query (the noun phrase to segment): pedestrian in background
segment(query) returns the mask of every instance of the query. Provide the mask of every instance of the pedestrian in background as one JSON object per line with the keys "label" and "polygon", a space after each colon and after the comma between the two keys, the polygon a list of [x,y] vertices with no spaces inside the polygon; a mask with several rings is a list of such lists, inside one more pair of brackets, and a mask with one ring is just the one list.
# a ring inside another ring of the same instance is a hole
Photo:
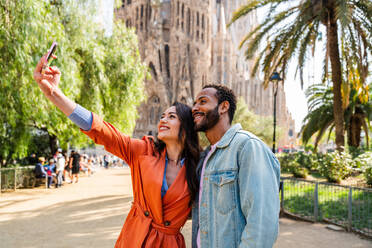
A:
{"label": "pedestrian in background", "polygon": [[[71,178],[71,183],[78,183],[79,178],[80,166],[81,157],[79,153],[78,152],[73,150],[71,154],[70,159],[69,165]],[[75,179],[77,180],[74,180]]]}
{"label": "pedestrian in background", "polygon": [[55,169],[56,167],[55,162],[53,158],[52,157],[49,161],[49,164],[44,165],[44,168],[48,176],[48,183],[47,185],[49,189],[53,183],[54,179],[56,175],[55,173]]}
{"label": "pedestrian in background", "polygon": [[63,179],[62,179],[64,171],[65,165],[65,158],[62,154],[62,149],[60,148],[59,147],[56,153],[56,161],[57,159],[56,166],[56,172],[57,182],[56,187],[61,187],[63,182]]}

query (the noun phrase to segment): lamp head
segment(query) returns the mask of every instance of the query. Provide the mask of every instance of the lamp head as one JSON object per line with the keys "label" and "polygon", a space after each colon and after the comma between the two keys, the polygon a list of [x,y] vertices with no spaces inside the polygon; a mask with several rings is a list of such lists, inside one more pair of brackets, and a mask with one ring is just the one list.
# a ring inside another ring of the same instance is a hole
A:
{"label": "lamp head", "polygon": [[278,72],[274,72],[270,78],[270,81],[281,81],[282,79],[279,74]]}

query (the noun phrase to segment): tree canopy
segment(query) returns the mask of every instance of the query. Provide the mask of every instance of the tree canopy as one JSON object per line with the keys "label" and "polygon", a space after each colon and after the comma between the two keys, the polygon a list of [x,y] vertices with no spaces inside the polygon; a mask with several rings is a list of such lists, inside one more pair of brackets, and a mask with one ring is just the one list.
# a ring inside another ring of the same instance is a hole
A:
{"label": "tree canopy", "polygon": [[123,131],[130,133],[134,127],[136,116],[136,107],[144,98],[143,81],[146,74],[146,68],[141,62],[135,33],[119,21],[115,22],[112,36],[105,36],[99,24],[93,21],[94,9],[90,8],[86,1],[79,1],[7,0],[0,0],[0,155],[0,159],[7,159],[26,156],[30,151],[33,138],[41,133],[47,133],[50,139],[58,139],[62,147],[66,147],[68,143],[75,146],[85,145],[88,141],[75,125],[70,121],[45,98],[33,79],[32,74],[38,60],[46,52],[53,41],[59,42],[56,53],[58,58],[52,62],[61,69],[62,75],[60,87],[66,95],[88,109],[97,113]]}
{"label": "tree canopy", "polygon": [[[328,141],[334,128],[334,118],[332,108],[333,91],[331,87],[323,84],[317,84],[310,87],[306,90],[306,95],[308,100],[309,112],[306,116],[301,130],[302,140],[305,144],[310,140],[312,136],[316,136],[314,143],[316,149],[318,144],[324,135],[328,132]],[[344,113],[344,121],[345,130],[347,130],[348,147],[359,147],[361,139],[361,130],[363,130],[365,134],[367,149],[369,144],[369,133],[370,123],[372,120],[372,100],[369,93],[367,95],[362,91],[358,90],[358,85],[354,84],[351,84],[351,89],[348,95],[348,105]]]}
{"label": "tree canopy", "polygon": [[[308,56],[314,53],[321,26],[326,28],[326,48],[324,54],[324,68],[323,75],[324,81],[331,78],[333,93],[333,100],[332,104],[334,117],[337,149],[342,151],[344,144],[344,122],[343,118],[346,107],[348,84],[343,77],[348,66],[343,66],[341,61],[346,55],[348,65],[355,63],[355,71],[362,76],[361,84],[364,85],[368,72],[368,62],[372,49],[371,37],[372,23],[372,2],[368,0],[331,0],[327,1],[319,0],[267,0],[263,1],[251,0],[239,8],[234,14],[230,24],[258,9],[268,8],[267,17],[241,40],[241,47],[247,45],[245,54],[248,59],[255,58],[255,64],[251,74],[256,74],[260,66],[264,75],[264,85],[267,85],[273,72],[278,71],[284,79],[291,58],[297,57],[297,65],[302,81],[302,75]],[[328,61],[330,65],[330,72],[328,68]]]}

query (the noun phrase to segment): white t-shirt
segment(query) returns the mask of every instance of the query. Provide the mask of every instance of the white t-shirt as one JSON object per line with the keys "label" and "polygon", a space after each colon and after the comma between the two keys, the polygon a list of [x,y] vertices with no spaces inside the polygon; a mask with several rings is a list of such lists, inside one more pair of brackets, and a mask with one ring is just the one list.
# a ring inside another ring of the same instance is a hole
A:
{"label": "white t-shirt", "polygon": [[58,154],[57,158],[56,167],[56,171],[63,171],[65,166],[65,159],[63,155],[62,154]]}

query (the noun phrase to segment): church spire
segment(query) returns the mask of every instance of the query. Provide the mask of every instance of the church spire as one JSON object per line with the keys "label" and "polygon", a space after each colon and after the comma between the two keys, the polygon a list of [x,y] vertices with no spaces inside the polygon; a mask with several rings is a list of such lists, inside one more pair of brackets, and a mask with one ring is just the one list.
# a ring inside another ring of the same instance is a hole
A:
{"label": "church spire", "polygon": [[225,18],[224,7],[222,3],[218,4],[220,5],[219,18],[218,33],[223,34],[221,35],[226,35],[226,25]]}

